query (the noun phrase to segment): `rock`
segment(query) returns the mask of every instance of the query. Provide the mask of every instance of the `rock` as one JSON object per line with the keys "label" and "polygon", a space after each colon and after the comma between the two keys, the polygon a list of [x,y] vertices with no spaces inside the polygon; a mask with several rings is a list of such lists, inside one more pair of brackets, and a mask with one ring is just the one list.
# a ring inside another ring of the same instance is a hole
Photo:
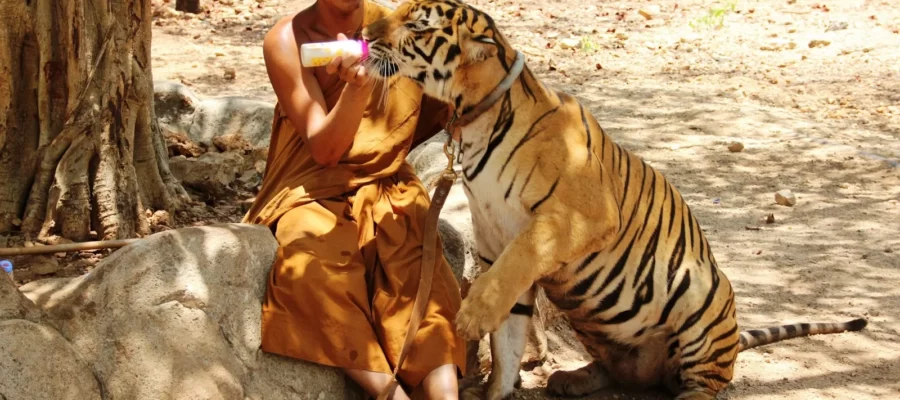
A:
{"label": "rock", "polygon": [[248,191],[254,191],[261,185],[262,181],[262,177],[255,169],[246,171],[237,179],[240,184],[242,189]]}
{"label": "rock", "polygon": [[154,81],[154,108],[158,123],[163,132],[170,132],[187,136],[193,121],[196,108],[200,103],[200,101],[187,86],[177,82],[169,81]]}
{"label": "rock", "polygon": [[235,152],[221,153],[214,153],[210,152],[195,158],[187,158],[183,156],[178,156],[170,158],[169,162],[172,173],[178,179],[187,187],[195,189],[215,197],[221,197],[230,192],[232,184],[244,170],[244,158]]}
{"label": "rock", "polygon": [[824,47],[828,46],[832,43],[831,42],[826,40],[811,40],[808,45],[809,48]]}
{"label": "rock", "polygon": [[[33,303],[21,293],[13,282],[7,276],[0,276],[0,321],[8,319],[23,319],[35,322],[39,320],[39,311]],[[5,275],[5,272],[0,271],[0,274]],[[4,393],[1,388],[0,393]],[[1,380],[3,375],[0,375]]]}
{"label": "rock", "polygon": [[216,137],[237,134],[255,148],[268,147],[274,111],[274,105],[267,102],[238,97],[222,97],[203,100],[197,108],[188,136],[194,141],[213,146],[212,140]]}
{"label": "rock", "polygon": [[793,207],[796,203],[796,197],[790,190],[786,189],[776,192],[775,199],[776,203],[785,206]]}
{"label": "rock", "polygon": [[35,255],[26,255],[16,256],[12,258],[15,269],[20,270],[27,270],[34,274],[41,275],[47,275],[52,274],[60,270],[60,266],[58,260],[54,255],[37,254]]}
{"label": "rock", "polygon": [[233,67],[226,67],[224,70],[224,79],[229,80],[234,80],[236,77],[236,69]]}
{"label": "rock", "polygon": [[660,14],[660,7],[656,5],[648,5],[638,10],[638,13],[643,17],[648,20],[652,20],[655,16]]}
{"label": "rock", "polygon": [[848,23],[844,21],[834,21],[836,22],[831,22],[827,28],[826,28],[825,32],[829,32],[833,31],[844,30],[848,28]]}
{"label": "rock", "polygon": [[766,222],[767,224],[771,224],[775,222],[775,218],[773,213],[769,213],[766,218]]}
{"label": "rock", "polygon": [[4,372],[0,377],[0,398],[6,399],[101,400],[100,386],[89,365],[82,361],[71,344],[56,330],[44,325],[21,319],[0,320],[0,371]]}
{"label": "rock", "polygon": [[197,157],[207,152],[207,148],[199,144],[192,141],[187,135],[183,133],[164,130],[163,135],[166,142],[169,157],[179,156],[192,157]]}
{"label": "rock", "polygon": [[740,142],[733,142],[729,144],[728,149],[731,152],[740,152],[744,149],[744,145]]}
{"label": "rock", "polygon": [[581,40],[577,38],[564,38],[559,41],[560,47],[563,49],[576,49],[581,48]]}
{"label": "rock", "polygon": [[[56,367],[44,369],[14,369],[28,381],[46,384],[60,378],[40,378],[45,373],[76,377],[84,384],[92,382],[82,372],[91,370],[104,391],[104,398],[167,399],[248,399],[295,398],[301,393],[325,393],[325,398],[345,398],[345,379],[336,369],[271,355],[260,350],[261,303],[266,287],[267,274],[274,260],[277,244],[268,227],[242,224],[225,224],[165,231],[115,251],[88,274],[71,279],[32,282],[22,287],[23,293],[34,301],[43,313],[45,322],[55,328],[69,340],[74,353],[88,365],[69,375]],[[22,346],[22,352],[34,352],[39,345]],[[32,335],[46,342],[48,335]],[[77,398],[93,399],[100,396],[85,396]]]}
{"label": "rock", "polygon": [[229,134],[227,135],[214,137],[212,140],[213,145],[221,152],[225,152],[237,150],[240,151],[249,151],[253,149],[253,146],[248,142],[239,134]]}

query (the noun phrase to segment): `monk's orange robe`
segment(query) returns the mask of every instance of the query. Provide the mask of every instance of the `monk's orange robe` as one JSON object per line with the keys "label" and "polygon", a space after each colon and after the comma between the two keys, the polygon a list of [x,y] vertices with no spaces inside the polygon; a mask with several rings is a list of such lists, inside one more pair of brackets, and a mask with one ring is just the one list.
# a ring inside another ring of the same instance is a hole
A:
{"label": "monk's orange robe", "polygon": [[[390,373],[397,362],[406,334],[419,280],[425,217],[430,204],[428,193],[405,158],[411,147],[439,131],[447,115],[446,108],[425,97],[418,86],[404,78],[394,82],[383,100],[380,84],[374,90],[353,143],[336,167],[319,166],[280,106],[276,105],[266,170],[261,189],[243,222],[270,226],[280,245],[269,277],[262,313],[262,347],[263,351],[331,366]],[[398,377],[405,385],[415,387],[436,367],[455,363],[460,373],[465,373],[465,343],[455,332],[453,321],[461,303],[459,286],[444,256],[438,258],[427,312]],[[343,81],[331,77],[322,87],[329,108],[334,106],[343,88]],[[371,2],[366,2],[366,25],[389,11]]]}

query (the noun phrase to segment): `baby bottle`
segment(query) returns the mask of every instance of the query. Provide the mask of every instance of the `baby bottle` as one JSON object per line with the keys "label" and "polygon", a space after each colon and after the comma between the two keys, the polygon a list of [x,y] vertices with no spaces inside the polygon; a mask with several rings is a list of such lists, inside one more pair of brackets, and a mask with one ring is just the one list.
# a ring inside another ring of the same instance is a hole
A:
{"label": "baby bottle", "polygon": [[301,45],[300,52],[302,66],[307,67],[317,67],[326,65],[335,58],[339,56],[347,56],[352,55],[359,56],[361,61],[368,57],[368,46],[366,41],[362,40],[338,40],[335,41],[319,43],[306,43]]}

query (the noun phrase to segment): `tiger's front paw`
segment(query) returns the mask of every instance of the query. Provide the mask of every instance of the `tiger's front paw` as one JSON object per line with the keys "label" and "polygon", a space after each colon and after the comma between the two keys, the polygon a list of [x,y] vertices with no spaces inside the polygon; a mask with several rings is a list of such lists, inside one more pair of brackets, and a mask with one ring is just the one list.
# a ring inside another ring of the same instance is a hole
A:
{"label": "tiger's front paw", "polygon": [[486,273],[475,280],[462,304],[455,321],[457,330],[466,340],[479,340],[486,335],[497,330],[504,320],[515,301],[515,296],[509,301],[509,295],[501,290],[500,282]]}

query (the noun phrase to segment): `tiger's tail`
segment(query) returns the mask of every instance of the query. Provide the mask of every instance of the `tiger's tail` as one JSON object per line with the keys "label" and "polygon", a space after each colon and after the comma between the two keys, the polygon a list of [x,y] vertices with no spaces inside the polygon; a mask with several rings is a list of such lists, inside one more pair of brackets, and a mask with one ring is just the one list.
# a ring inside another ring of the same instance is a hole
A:
{"label": "tiger's tail", "polygon": [[766,329],[757,329],[742,331],[740,334],[740,346],[739,351],[743,351],[755,347],[774,343],[789,339],[820,334],[828,334],[862,330],[867,324],[867,320],[861,318],[839,323],[798,323],[794,324],[770,327]]}

